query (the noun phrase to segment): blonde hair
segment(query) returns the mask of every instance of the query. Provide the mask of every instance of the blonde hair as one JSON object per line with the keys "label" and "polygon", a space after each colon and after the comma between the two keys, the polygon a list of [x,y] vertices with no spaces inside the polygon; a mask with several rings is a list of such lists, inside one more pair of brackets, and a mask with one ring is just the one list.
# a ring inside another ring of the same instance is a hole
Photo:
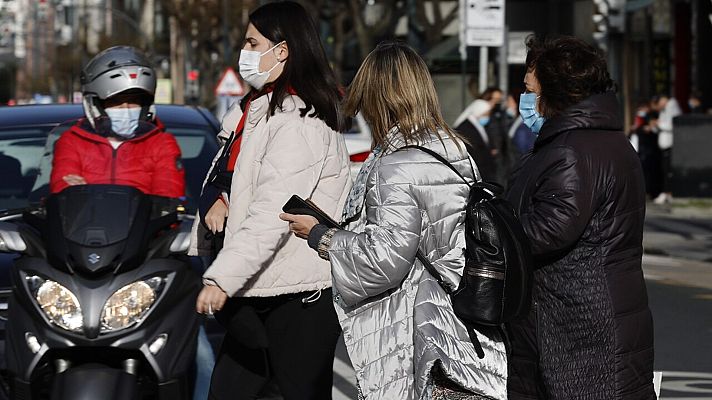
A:
{"label": "blonde hair", "polygon": [[353,116],[360,112],[371,127],[374,145],[388,146],[388,133],[394,126],[399,129],[407,144],[418,143],[434,134],[442,140],[441,131],[446,132],[451,137],[458,137],[444,120],[441,114],[439,102],[431,76],[424,61],[411,47],[399,42],[382,42],[365,58],[351,85],[345,100],[344,109],[347,115]]}

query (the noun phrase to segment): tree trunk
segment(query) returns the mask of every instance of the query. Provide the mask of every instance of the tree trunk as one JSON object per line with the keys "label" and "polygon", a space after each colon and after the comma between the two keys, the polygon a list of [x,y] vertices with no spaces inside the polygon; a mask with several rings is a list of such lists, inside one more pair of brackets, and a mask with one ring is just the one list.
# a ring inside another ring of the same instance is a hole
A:
{"label": "tree trunk", "polygon": [[146,37],[141,39],[149,41],[151,42],[144,44],[146,48],[153,48],[153,42],[155,39],[155,0],[143,0],[140,13],[140,25],[144,31]]}
{"label": "tree trunk", "polygon": [[348,0],[354,27],[359,45],[362,60],[365,59],[371,50],[371,36],[368,29],[366,26],[362,16],[362,6],[358,0]]}
{"label": "tree trunk", "polygon": [[171,55],[170,53],[171,67],[171,80],[173,88],[173,104],[184,104],[185,100],[185,79],[186,75],[185,66],[185,46],[186,48],[185,38],[178,24],[178,19],[174,16],[169,17],[170,39]]}
{"label": "tree trunk", "polygon": [[344,49],[344,24],[346,16],[346,10],[337,13],[333,19],[333,55],[334,58],[333,63],[333,69],[338,83],[343,83],[343,71]]}

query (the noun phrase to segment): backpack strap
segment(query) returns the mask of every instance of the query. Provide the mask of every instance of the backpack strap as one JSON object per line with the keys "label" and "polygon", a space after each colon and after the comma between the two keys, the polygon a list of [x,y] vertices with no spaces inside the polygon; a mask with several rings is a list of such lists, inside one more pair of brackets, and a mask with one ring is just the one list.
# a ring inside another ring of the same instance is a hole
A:
{"label": "backpack strap", "polygon": [[433,277],[443,289],[447,294],[451,294],[455,291],[447,285],[440,274],[425,256],[424,256],[420,250],[417,250],[416,256],[421,262],[425,268]]}
{"label": "backpack strap", "polygon": [[[413,145],[406,145],[408,146],[401,147],[398,151],[411,148],[420,150],[430,155],[436,159],[440,162],[448,167],[458,175],[463,181],[463,182],[469,186],[472,186],[463,175],[448,161],[438,153],[430,149],[421,146]],[[475,172],[474,176],[476,177],[477,175]],[[473,171],[474,173],[474,166]]]}
{"label": "backpack strap", "polygon": [[[455,292],[445,283],[440,274],[419,249],[416,254],[417,257],[421,262],[426,270],[430,273],[440,286],[448,295],[452,295]],[[484,352],[481,344],[477,336],[477,333],[474,325],[467,323],[463,321],[467,330],[468,334],[477,354],[480,359],[484,358]]]}

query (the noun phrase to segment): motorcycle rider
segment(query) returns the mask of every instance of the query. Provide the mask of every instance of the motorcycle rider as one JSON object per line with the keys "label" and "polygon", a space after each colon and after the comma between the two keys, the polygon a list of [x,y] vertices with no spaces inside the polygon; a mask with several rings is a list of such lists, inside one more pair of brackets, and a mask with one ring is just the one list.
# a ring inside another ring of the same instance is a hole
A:
{"label": "motorcycle rider", "polygon": [[156,74],[144,55],[135,48],[127,46],[115,46],[102,51],[85,66],[80,77],[85,118],[81,119],[58,139],[55,145],[50,184],[51,193],[56,193],[71,185],[98,183],[109,183],[133,186],[148,194],[176,198],[184,196],[185,188],[185,173],[182,166],[180,149],[174,137],[164,131],[164,126],[155,114],[154,98],[156,86]]}
{"label": "motorcycle rider", "polygon": [[[135,187],[147,194],[181,199],[185,194],[185,173],[181,161],[181,151],[174,136],[166,132],[164,126],[156,115],[154,101],[156,85],[156,75],[147,58],[137,49],[127,46],[116,46],[107,49],[95,56],[82,70],[80,78],[85,118],[81,119],[59,138],[55,144],[50,181],[50,191],[55,194],[72,185],[110,183]],[[214,361],[214,356],[203,327],[201,325],[196,356],[197,375],[193,399],[207,399],[207,391]]]}

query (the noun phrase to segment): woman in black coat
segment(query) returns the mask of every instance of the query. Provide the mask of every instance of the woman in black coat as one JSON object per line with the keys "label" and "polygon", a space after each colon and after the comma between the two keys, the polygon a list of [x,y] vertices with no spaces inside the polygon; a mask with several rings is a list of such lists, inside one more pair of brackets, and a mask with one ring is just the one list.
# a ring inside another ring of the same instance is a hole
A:
{"label": "woman in black coat", "polygon": [[643,175],[638,157],[622,131],[623,124],[605,61],[594,47],[576,38],[564,37],[550,40],[528,39],[526,91],[519,103],[524,123],[539,133],[534,148],[523,160],[510,182],[508,198],[517,209],[524,229],[531,242],[537,266],[534,277],[532,310],[527,318],[507,326],[511,347],[508,388],[510,399],[629,400],[655,399],[653,388],[653,325],[641,266],[645,195]]}

